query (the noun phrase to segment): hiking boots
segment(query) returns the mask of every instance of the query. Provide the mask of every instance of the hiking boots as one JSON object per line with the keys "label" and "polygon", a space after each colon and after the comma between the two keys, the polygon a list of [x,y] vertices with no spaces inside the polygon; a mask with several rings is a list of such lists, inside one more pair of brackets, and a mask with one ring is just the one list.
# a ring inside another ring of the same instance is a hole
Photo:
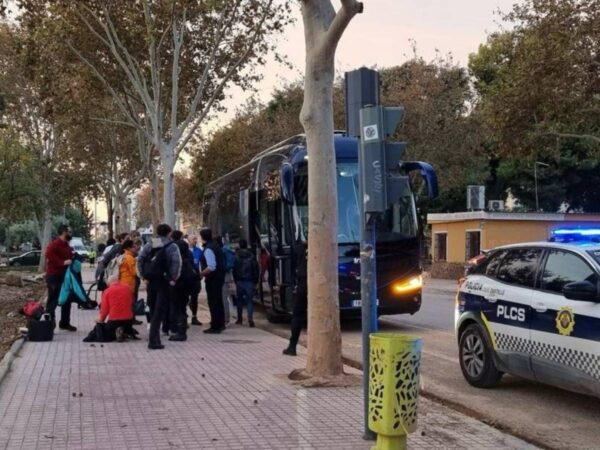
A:
{"label": "hiking boots", "polygon": [[172,335],[169,339],[169,341],[178,341],[180,342],[188,340],[186,335],[176,334],[177,335]]}
{"label": "hiking boots", "polygon": [[291,347],[289,347],[285,349],[284,348],[283,353],[284,355],[293,356],[297,356],[296,349]]}
{"label": "hiking boots", "polygon": [[154,343],[149,343],[148,348],[148,349],[152,350],[159,349],[164,349],[164,345],[163,345],[159,343],[158,344]]}

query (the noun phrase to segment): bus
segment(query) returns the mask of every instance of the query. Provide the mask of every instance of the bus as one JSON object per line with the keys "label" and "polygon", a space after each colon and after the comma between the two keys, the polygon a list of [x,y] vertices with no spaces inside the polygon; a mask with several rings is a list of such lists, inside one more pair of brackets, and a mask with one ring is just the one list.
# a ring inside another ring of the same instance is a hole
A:
{"label": "bus", "polygon": [[[296,248],[307,241],[308,221],[308,176],[307,161],[310,156],[304,135],[297,135],[261,152],[250,161],[208,185],[204,201],[203,224],[232,244],[242,238],[247,240],[261,266],[261,280],[256,301],[264,305],[270,322],[283,320],[291,314],[296,286]],[[398,197],[379,222],[377,230],[376,261],[378,292],[378,315],[414,313],[420,309],[422,281],[421,274],[421,232],[409,172],[417,169],[425,180],[431,195],[437,195],[437,179],[431,165],[412,161],[403,165],[408,170],[401,172],[404,183]],[[360,259],[360,229],[358,140],[336,132],[334,138],[337,170],[339,270],[339,305],[342,316],[360,316],[361,304]]]}

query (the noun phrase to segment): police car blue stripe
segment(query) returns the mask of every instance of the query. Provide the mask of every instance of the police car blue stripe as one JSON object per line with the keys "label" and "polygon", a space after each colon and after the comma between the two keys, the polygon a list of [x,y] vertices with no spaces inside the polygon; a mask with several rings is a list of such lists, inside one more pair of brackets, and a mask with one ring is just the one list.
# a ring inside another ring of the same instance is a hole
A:
{"label": "police car blue stripe", "polygon": [[[483,312],[489,322],[496,323],[543,332],[555,334],[560,334],[556,322],[558,310],[549,309],[544,312],[539,312],[523,304],[500,299],[492,304],[482,296],[468,293],[460,293],[459,300],[465,301],[460,311]],[[574,314],[574,328],[568,336],[589,340],[600,341],[600,318],[578,314]]]}

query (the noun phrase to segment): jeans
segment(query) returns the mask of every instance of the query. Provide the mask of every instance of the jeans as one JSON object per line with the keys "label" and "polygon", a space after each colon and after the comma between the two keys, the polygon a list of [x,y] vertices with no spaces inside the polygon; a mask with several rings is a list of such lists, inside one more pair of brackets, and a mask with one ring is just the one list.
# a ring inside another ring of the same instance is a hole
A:
{"label": "jeans", "polygon": [[244,304],[247,308],[247,312],[248,320],[251,321],[253,320],[253,302],[254,290],[255,284],[251,281],[238,281],[236,284],[236,295],[238,318],[241,321],[243,313]]}
{"label": "jeans", "polygon": [[[46,279],[48,291],[48,297],[46,307],[46,312],[50,314],[52,320],[55,320],[55,312],[58,305],[59,297],[64,277],[65,276],[53,275],[47,275]],[[70,325],[71,300],[68,300],[61,308],[61,316],[60,325]]]}

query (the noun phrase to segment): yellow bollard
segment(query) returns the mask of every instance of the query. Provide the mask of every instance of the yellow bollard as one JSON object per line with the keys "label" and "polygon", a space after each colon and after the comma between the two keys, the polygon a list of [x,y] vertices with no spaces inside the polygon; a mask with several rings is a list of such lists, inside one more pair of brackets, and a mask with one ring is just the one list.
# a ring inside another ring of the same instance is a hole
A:
{"label": "yellow bollard", "polygon": [[407,434],[415,431],[417,427],[417,410],[420,381],[420,362],[422,343],[421,337],[391,333],[371,333],[370,338],[370,365],[368,422],[369,428],[377,434],[377,443],[372,450],[402,450],[407,448]]}

